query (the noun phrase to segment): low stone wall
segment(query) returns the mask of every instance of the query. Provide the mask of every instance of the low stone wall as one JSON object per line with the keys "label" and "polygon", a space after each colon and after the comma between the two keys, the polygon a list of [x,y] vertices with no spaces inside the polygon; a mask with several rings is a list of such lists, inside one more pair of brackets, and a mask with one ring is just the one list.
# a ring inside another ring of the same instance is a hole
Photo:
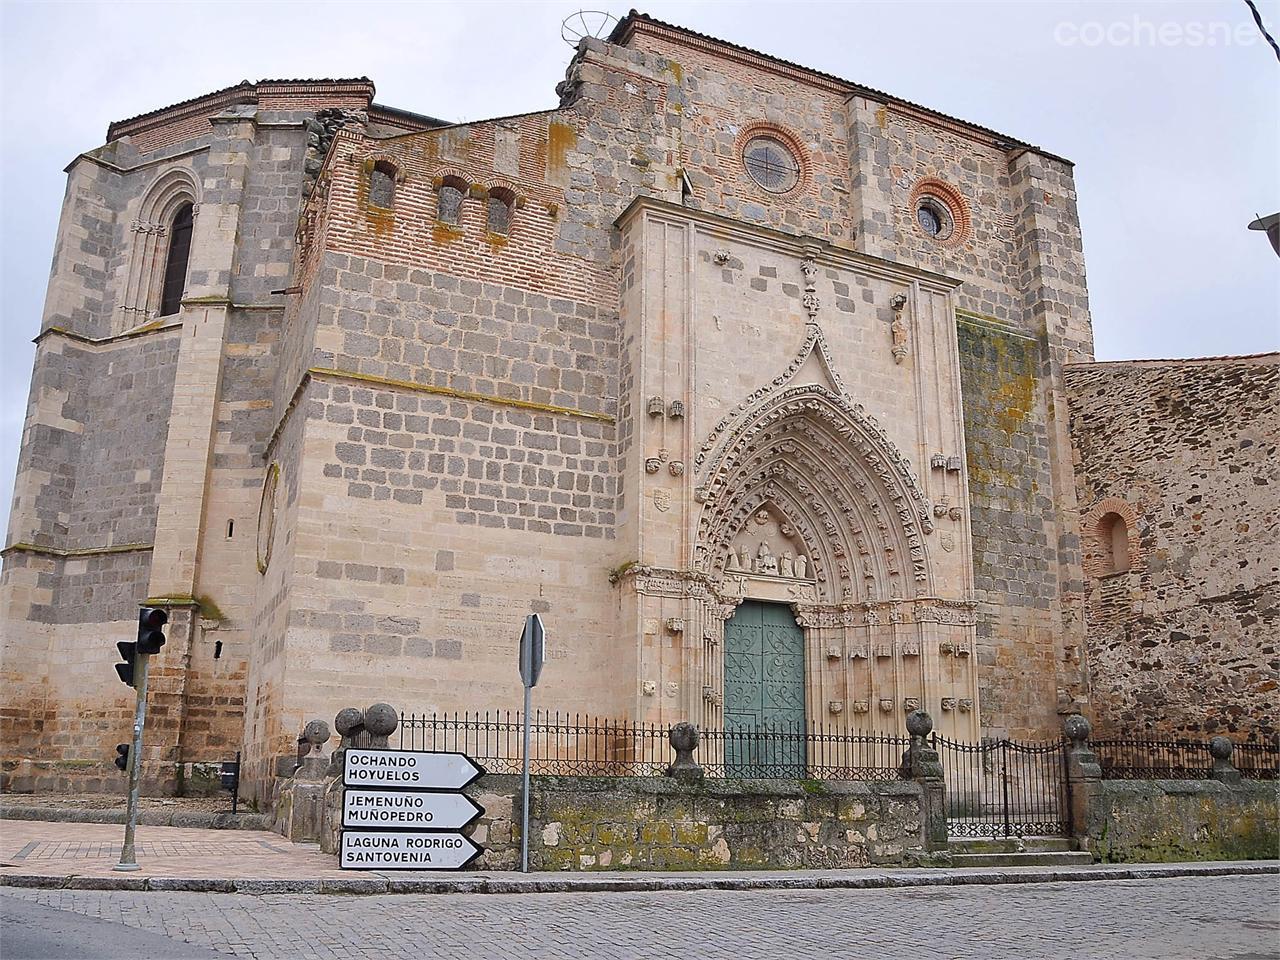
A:
{"label": "low stone wall", "polygon": [[1280,782],[1248,781],[1232,786],[1213,780],[1150,780],[1132,781],[1110,780],[1098,782],[1089,809],[1088,833],[1102,862],[1165,862],[1280,858]]}
{"label": "low stone wall", "polygon": [[[923,836],[920,787],[911,781],[889,784],[776,781],[705,781],[691,785],[664,778],[537,777],[532,779],[530,799],[530,868],[538,870],[629,870],[829,868],[911,864],[927,860]],[[520,778],[487,775],[467,791],[487,810],[471,837],[487,850],[475,865],[481,869],[512,869],[519,861]]]}
{"label": "low stone wall", "polygon": [[[891,784],[776,781],[706,781],[690,784],[664,778],[533,777],[530,785],[530,870],[631,870],[827,868],[928,863],[921,812],[922,789],[910,780]],[[472,866],[478,870],[518,870],[520,855],[520,777],[488,774],[465,790],[486,811],[468,833],[486,851]],[[325,823],[321,833],[321,848],[336,853],[341,789],[331,783],[325,802]]]}

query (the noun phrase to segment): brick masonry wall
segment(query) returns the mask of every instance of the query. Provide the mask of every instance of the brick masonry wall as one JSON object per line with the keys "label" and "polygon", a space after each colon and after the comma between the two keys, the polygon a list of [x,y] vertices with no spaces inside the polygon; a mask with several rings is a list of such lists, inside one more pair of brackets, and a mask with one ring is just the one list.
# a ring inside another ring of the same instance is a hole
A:
{"label": "brick masonry wall", "polygon": [[[1097,730],[1104,735],[1202,735],[1226,733],[1240,739],[1273,736],[1280,725],[1276,691],[1280,683],[1280,466],[1280,357],[1273,354],[1253,358],[1092,364],[1068,367],[1072,434],[1088,574],[1088,660]],[[1123,516],[1128,527],[1127,572],[1113,572],[1105,557],[1111,543],[1104,517]]]}

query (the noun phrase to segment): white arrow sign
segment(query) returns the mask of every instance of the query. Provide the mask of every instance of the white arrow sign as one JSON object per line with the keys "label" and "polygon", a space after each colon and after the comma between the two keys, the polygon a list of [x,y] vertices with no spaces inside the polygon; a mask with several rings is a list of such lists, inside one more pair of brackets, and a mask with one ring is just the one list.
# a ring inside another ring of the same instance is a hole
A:
{"label": "white arrow sign", "polygon": [[459,830],[467,826],[485,811],[462,793],[437,793],[418,791],[349,789],[345,791],[342,827],[395,827],[409,829]]}
{"label": "white arrow sign", "polygon": [[484,774],[484,770],[462,753],[450,752],[431,752],[348,748],[345,753],[344,786],[392,787],[414,789],[460,790]]}
{"label": "white arrow sign", "polygon": [[457,870],[468,864],[483,851],[468,838],[457,832],[416,832],[343,830],[341,840],[340,867],[346,869]]}

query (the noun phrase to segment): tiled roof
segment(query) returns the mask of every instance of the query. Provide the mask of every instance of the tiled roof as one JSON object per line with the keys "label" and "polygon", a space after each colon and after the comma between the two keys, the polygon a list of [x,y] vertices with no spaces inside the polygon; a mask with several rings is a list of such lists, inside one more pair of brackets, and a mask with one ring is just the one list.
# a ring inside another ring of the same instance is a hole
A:
{"label": "tiled roof", "polygon": [[1085,369],[1097,367],[1129,365],[1169,365],[1192,364],[1223,364],[1240,363],[1266,365],[1273,363],[1280,363],[1280,353],[1275,351],[1240,355],[1230,355],[1176,358],[1133,358],[1129,359],[1081,361],[1065,364],[1066,369]]}
{"label": "tiled roof", "polygon": [[1068,164],[1072,162],[1048,152],[1037,146],[984,126],[955,117],[879,90],[743,46],[657,19],[632,9],[616,26],[608,38],[609,43],[623,44],[637,24],[646,24],[732,50],[825,80],[830,83],[845,88],[849,91],[913,110],[984,134],[1011,147],[1023,147]]}
{"label": "tiled roof", "polygon": [[178,110],[210,100],[241,92],[248,94],[253,93],[261,86],[268,85],[282,86],[295,85],[367,85],[370,89],[370,100],[373,95],[373,82],[367,77],[352,78],[282,79],[264,79],[256,82],[244,80],[237,84],[148,111],[132,117],[112,122],[108,129],[108,141],[114,139],[113,132],[117,129],[172,111]]}

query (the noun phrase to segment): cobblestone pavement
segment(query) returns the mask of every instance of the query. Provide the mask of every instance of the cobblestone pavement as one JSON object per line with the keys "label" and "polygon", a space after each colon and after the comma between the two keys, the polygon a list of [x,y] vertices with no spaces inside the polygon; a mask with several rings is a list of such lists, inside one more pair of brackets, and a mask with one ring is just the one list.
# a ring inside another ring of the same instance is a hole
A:
{"label": "cobblestone pavement", "polygon": [[260,960],[318,958],[338,960],[579,958],[725,958],[911,960],[1103,960],[1261,960],[1280,957],[1280,883],[1275,876],[1257,876],[878,890],[471,895],[263,896],[187,893],[137,893],[9,888],[0,893],[0,910],[9,897],[132,926],[232,956]]}

